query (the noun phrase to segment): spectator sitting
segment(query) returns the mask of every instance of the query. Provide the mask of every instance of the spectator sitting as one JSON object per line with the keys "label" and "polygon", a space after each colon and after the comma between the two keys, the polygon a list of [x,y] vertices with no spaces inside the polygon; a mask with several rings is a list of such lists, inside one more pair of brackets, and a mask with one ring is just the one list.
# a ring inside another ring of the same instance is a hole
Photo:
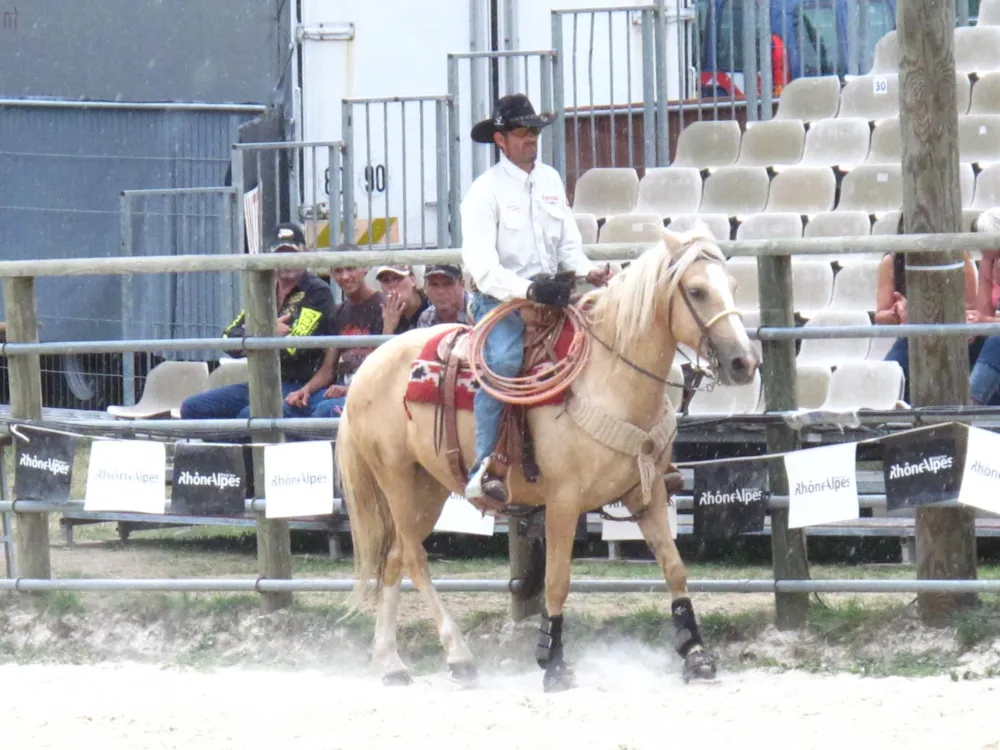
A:
{"label": "spectator sitting", "polygon": [[[312,404],[311,416],[322,418],[340,416],[352,376],[374,347],[335,347],[327,350],[315,375],[297,391],[288,396],[287,402],[297,406],[307,403]],[[384,327],[382,313],[385,300],[382,294],[368,286],[366,279],[367,268],[354,266],[342,266],[331,269],[331,275],[343,293],[345,299],[333,312],[330,325],[332,335],[381,335]],[[338,248],[338,252],[359,251],[358,245],[345,244]],[[315,401],[315,394],[320,394],[320,401]]]}
{"label": "spectator sitting", "polygon": [[468,312],[470,299],[464,288],[461,268],[453,265],[431,265],[426,268],[424,275],[425,294],[430,304],[419,316],[417,327],[421,328],[446,323],[472,324]]}
{"label": "spectator sitting", "polygon": [[[909,321],[906,294],[905,260],[906,253],[888,253],[883,256],[878,269],[876,307],[874,322],[880,325],[905,324]],[[904,374],[904,401],[909,401],[909,338],[897,338],[885,357],[885,361],[896,361],[901,367]],[[970,255],[964,252],[965,291],[967,318],[975,312],[977,306],[976,271]],[[969,340],[969,360],[971,368],[976,360],[983,345],[983,338],[977,337]],[[901,215],[897,233],[902,234],[903,220]]]}
{"label": "spectator sitting", "polygon": [[[986,338],[970,373],[970,398],[973,405],[1000,405],[1000,336],[993,335]],[[976,309],[967,314],[967,322],[1000,322],[997,312],[1000,301],[1000,263],[1000,249],[983,251],[979,269],[977,302]],[[977,232],[1000,233],[1000,209],[990,208],[979,215],[974,224]]]}
{"label": "spectator sitting", "polygon": [[[331,322],[332,291],[326,283],[304,269],[285,269],[276,271],[277,327],[276,335],[292,337],[329,335]],[[180,412],[182,419],[233,418],[250,418],[249,383],[239,383],[212,389],[189,397],[182,402]],[[298,348],[293,345],[280,350],[281,387],[284,396],[297,391],[314,376],[324,356],[323,350],[315,348]],[[293,253],[305,250],[306,242],[301,228],[294,224],[278,224],[268,248],[271,253]],[[293,404],[286,399],[282,414],[286,417],[306,417],[319,400]],[[243,338],[246,334],[245,325],[246,313],[242,310],[238,317],[222,334],[227,338]],[[234,352],[233,356],[244,355]]]}
{"label": "spectator sitting", "polygon": [[417,280],[411,268],[405,265],[386,265],[378,268],[375,277],[380,283],[385,300],[382,310],[383,324],[382,333],[386,335],[400,334],[417,327],[419,316],[430,306],[427,298],[422,291],[417,288]]}

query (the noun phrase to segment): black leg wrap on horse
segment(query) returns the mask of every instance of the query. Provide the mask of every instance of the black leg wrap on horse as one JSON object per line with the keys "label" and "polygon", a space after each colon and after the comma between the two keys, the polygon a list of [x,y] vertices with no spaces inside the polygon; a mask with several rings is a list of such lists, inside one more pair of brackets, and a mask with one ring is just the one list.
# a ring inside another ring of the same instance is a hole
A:
{"label": "black leg wrap on horse", "polygon": [[541,668],[546,669],[550,664],[563,662],[563,651],[562,636],[563,616],[559,615],[551,618],[543,613],[541,618],[538,644],[536,648],[536,661]]}
{"label": "black leg wrap on horse", "polygon": [[694,613],[690,598],[683,597],[674,600],[671,605],[671,611],[675,634],[676,652],[685,659],[693,647],[703,645]]}

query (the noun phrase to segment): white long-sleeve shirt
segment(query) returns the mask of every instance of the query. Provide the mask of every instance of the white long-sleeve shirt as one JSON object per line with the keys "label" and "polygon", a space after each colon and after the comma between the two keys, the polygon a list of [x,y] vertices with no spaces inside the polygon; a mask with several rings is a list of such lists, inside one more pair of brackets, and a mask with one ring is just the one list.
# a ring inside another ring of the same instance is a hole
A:
{"label": "white long-sleeve shirt", "polygon": [[528,174],[501,154],[500,161],[475,180],[461,203],[461,222],[463,239],[462,258],[479,291],[502,301],[526,297],[531,277],[537,274],[571,270],[580,276],[589,273],[595,267],[582,251],[582,237],[571,212],[560,175],[553,167],[539,163]]}

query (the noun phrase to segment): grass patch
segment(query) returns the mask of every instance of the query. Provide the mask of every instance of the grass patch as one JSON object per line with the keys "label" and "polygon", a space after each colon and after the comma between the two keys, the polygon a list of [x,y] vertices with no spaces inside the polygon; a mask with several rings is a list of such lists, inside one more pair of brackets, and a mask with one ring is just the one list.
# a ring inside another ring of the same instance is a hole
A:
{"label": "grass patch", "polygon": [[968,650],[984,642],[1000,638],[1000,609],[996,605],[984,604],[979,607],[958,613],[955,617],[955,634],[956,640],[961,648]]}
{"label": "grass patch", "polygon": [[901,605],[867,607],[856,598],[841,605],[833,606],[811,606],[808,615],[808,626],[811,631],[819,636],[827,643],[838,645],[851,645],[865,641],[886,630],[894,620],[899,620],[905,613],[905,607]]}

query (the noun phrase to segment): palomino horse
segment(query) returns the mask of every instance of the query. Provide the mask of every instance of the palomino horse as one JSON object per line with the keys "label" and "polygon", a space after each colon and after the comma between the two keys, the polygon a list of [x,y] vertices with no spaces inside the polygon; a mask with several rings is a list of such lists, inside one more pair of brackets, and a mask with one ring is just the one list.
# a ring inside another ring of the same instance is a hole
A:
{"label": "palomino horse", "polygon": [[[678,343],[684,343],[712,362],[720,382],[742,385],[751,381],[757,366],[746,331],[734,306],[732,280],[725,268],[725,258],[709,234],[697,231],[681,235],[664,231],[663,241],[648,249],[605,287],[588,292],[581,301],[589,334],[596,339],[585,366],[574,382],[566,405],[532,407],[527,414],[541,477],[529,484],[519,469],[510,478],[512,504],[545,505],[545,611],[536,655],[546,691],[572,687],[573,672],[564,659],[562,639],[563,608],[569,589],[572,548],[578,516],[621,499],[630,512],[640,516],[639,527],[660,565],[670,591],[676,650],[684,660],[684,678],[715,678],[715,660],[703,646],[687,589],[686,571],[667,523],[667,490],[661,478],[669,465],[676,427],[675,408],[666,397],[667,379]],[[410,675],[397,650],[397,609],[402,574],[405,569],[431,611],[454,678],[474,683],[477,668],[461,631],[445,608],[431,580],[423,541],[430,535],[450,493],[462,494],[444,453],[435,451],[435,408],[429,403],[403,403],[412,362],[441,327],[411,330],[385,343],[368,356],[353,378],[336,441],[336,456],[348,507],[358,582],[351,600],[351,613],[373,598],[377,606],[372,658],[387,684],[408,684]],[[471,410],[458,412],[460,441],[467,465],[474,452],[474,424]],[[595,432],[595,423],[611,426],[619,439]]]}

